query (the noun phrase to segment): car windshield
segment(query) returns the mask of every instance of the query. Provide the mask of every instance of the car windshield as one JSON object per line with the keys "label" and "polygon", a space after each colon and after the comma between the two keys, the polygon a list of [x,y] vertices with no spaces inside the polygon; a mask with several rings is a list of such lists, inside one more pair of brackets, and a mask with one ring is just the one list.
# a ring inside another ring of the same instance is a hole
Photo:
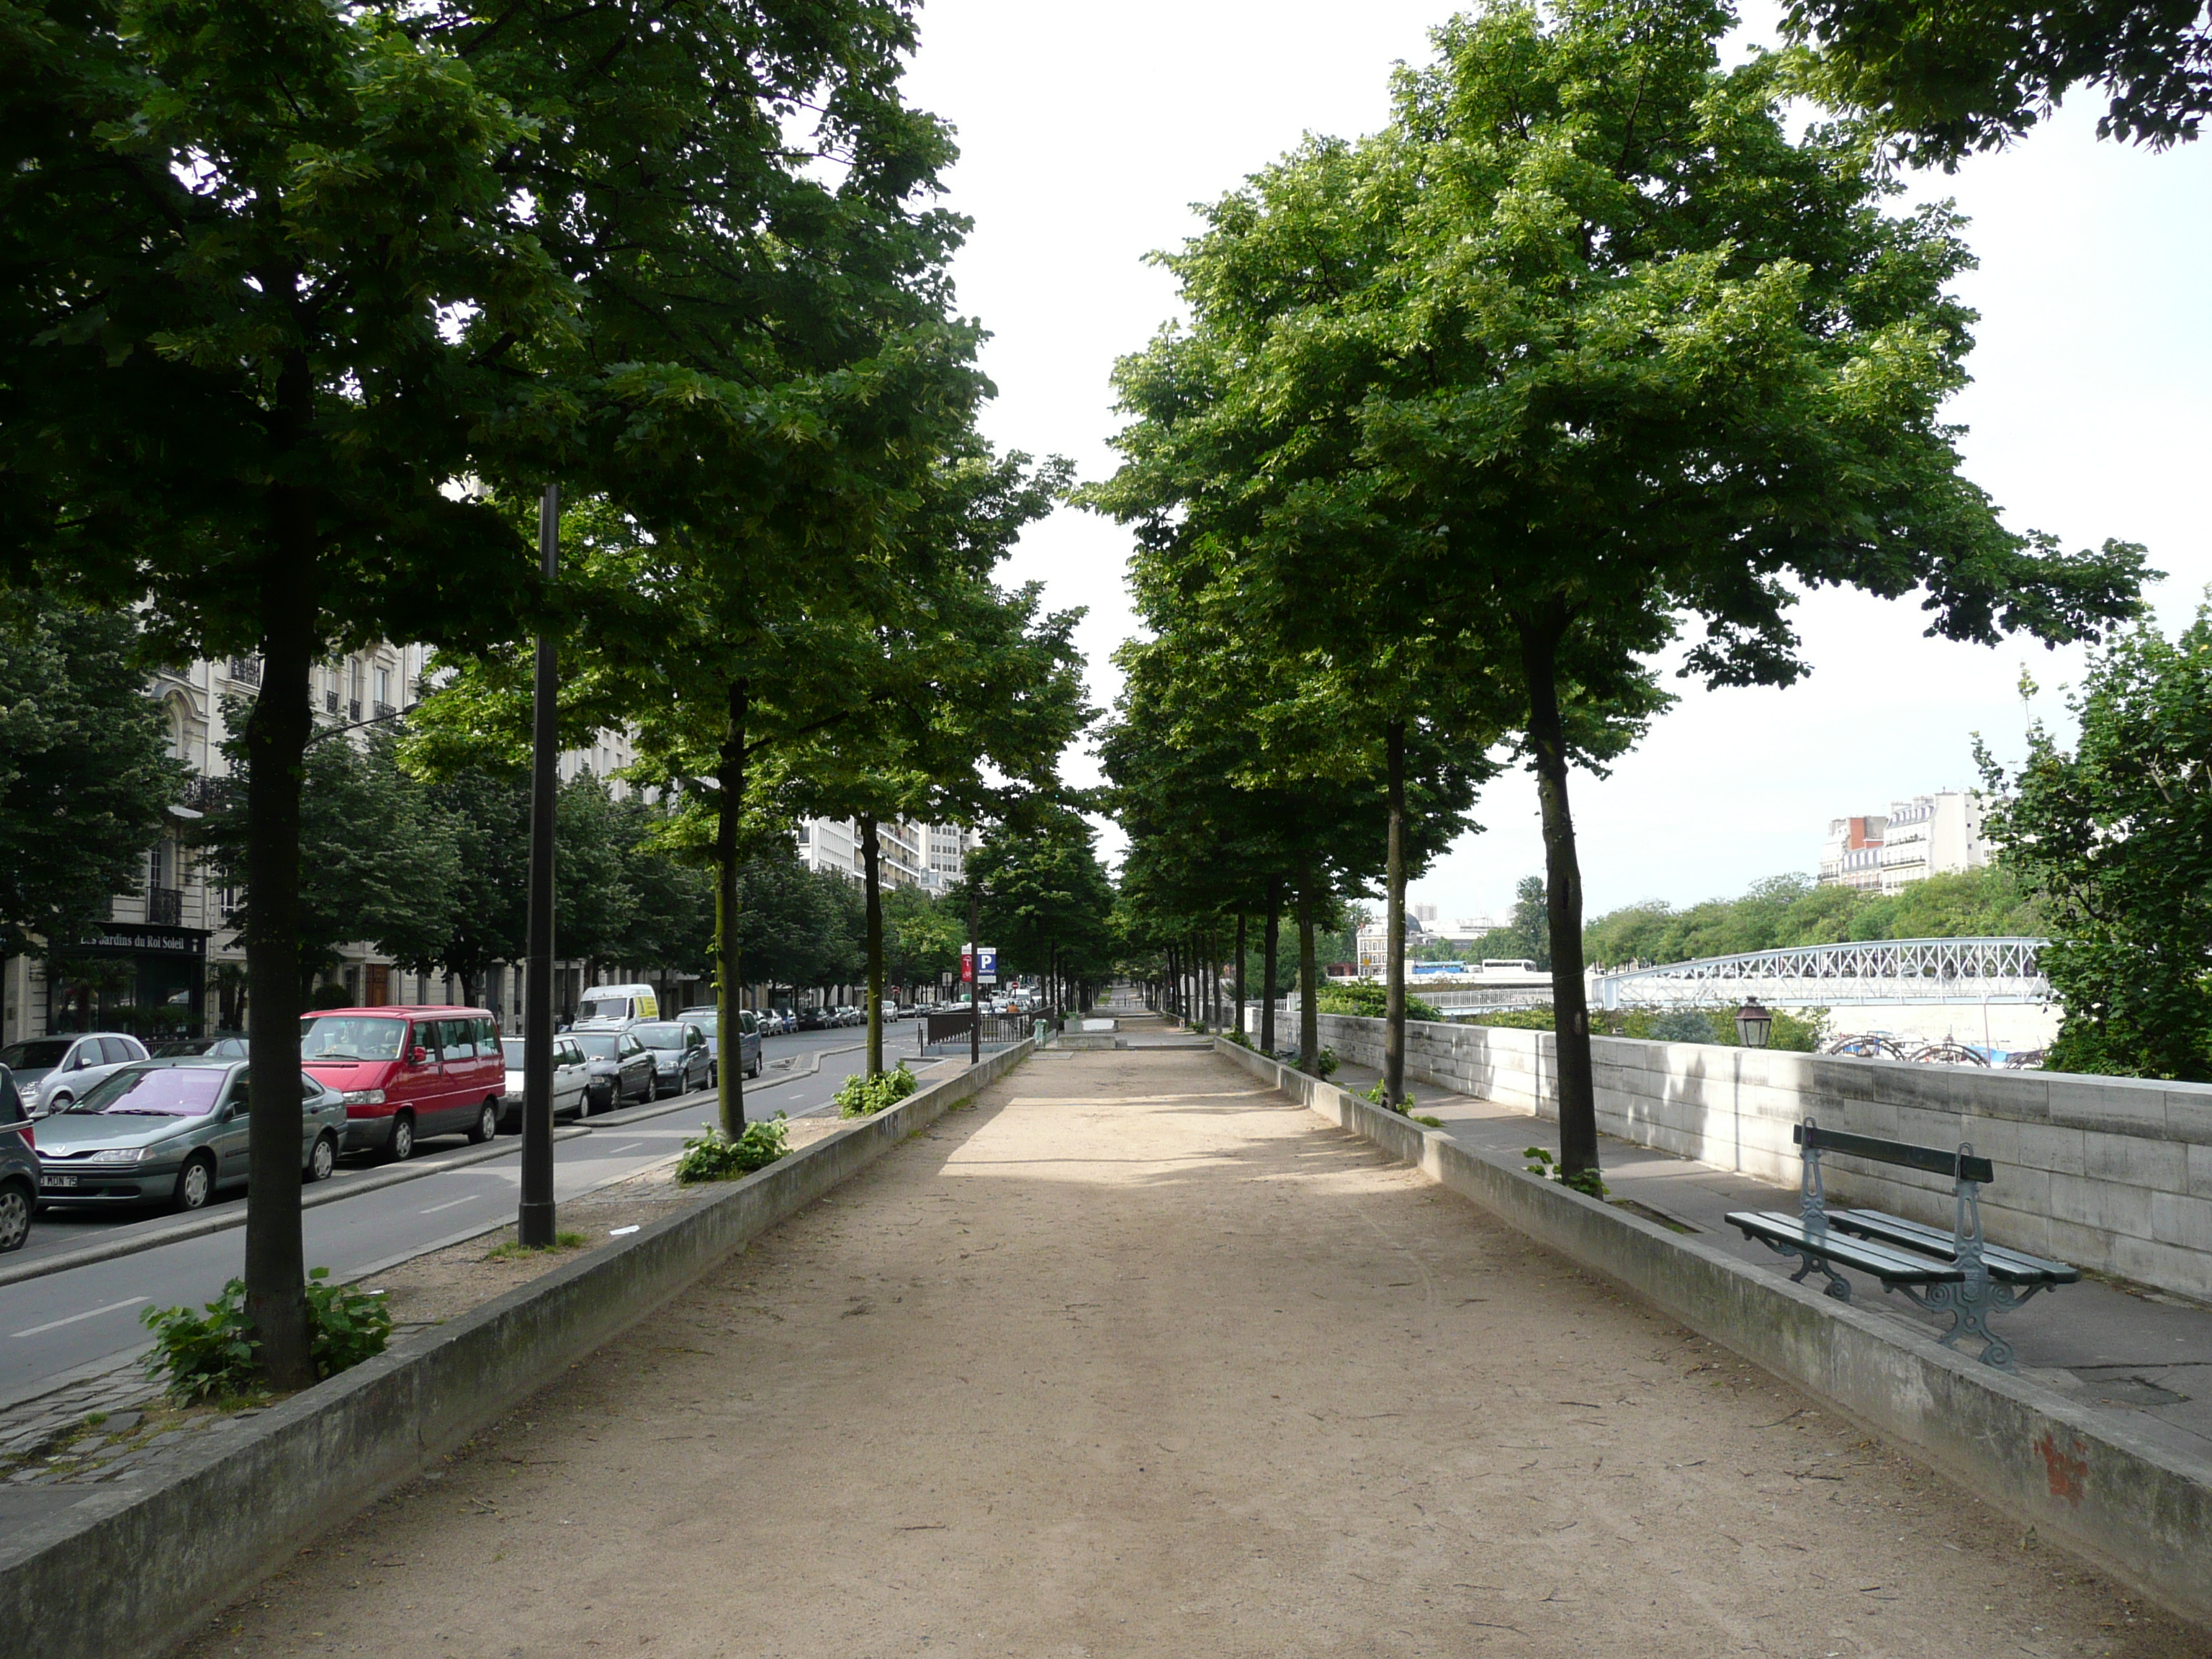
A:
{"label": "car windshield", "polygon": [[618,1047],[616,1037],[611,1034],[578,1034],[574,1039],[585,1054],[591,1058],[611,1059],[617,1057]]}
{"label": "car windshield", "polygon": [[586,1020],[602,1018],[620,1019],[628,1016],[629,1011],[628,998],[605,998],[580,1003],[578,1018]]}
{"label": "car windshield", "polygon": [[407,1022],[398,1018],[353,1016],[323,1016],[303,1021],[301,1054],[304,1062],[394,1060],[399,1058]]}
{"label": "car windshield", "polygon": [[129,1068],[106,1079],[70,1109],[71,1114],[92,1114],[191,1116],[207,1115],[216,1103],[228,1074],[228,1067],[165,1067]]}
{"label": "car windshield", "polygon": [[49,1069],[59,1064],[74,1038],[63,1037],[19,1042],[0,1049],[0,1063],[13,1071]]}
{"label": "car windshield", "polygon": [[682,1048],[684,1043],[684,1028],[676,1024],[653,1024],[633,1028],[633,1033],[647,1048],[674,1049]]}
{"label": "car windshield", "polygon": [[692,1024],[696,1024],[710,1038],[715,1034],[717,1027],[717,1016],[711,1014],[687,1016]]}

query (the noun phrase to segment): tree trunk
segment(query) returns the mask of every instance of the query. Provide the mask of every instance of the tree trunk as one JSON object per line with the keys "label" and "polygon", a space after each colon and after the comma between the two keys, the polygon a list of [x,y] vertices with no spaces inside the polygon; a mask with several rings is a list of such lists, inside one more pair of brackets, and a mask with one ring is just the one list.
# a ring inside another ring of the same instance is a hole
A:
{"label": "tree trunk", "polygon": [[[271,555],[260,571],[263,684],[246,726],[249,925],[246,939],[250,1090],[249,1182],[245,1249],[246,1311],[259,1343],[257,1363],[270,1389],[283,1394],[316,1382],[308,1326],[301,1221],[301,1150],[304,1131],[301,1091],[300,830],[303,757],[313,726],[309,698],[317,610],[312,586],[317,549],[315,508],[301,486],[276,488]],[[308,370],[303,359],[286,366],[280,398],[306,414]]]}
{"label": "tree trunk", "polygon": [[1279,878],[1269,881],[1267,916],[1264,929],[1264,979],[1261,1028],[1261,1048],[1272,1057],[1276,1052],[1277,1039],[1274,1003],[1279,971],[1279,928],[1282,882]]}
{"label": "tree trunk", "polygon": [[[718,757],[718,794],[715,847],[716,876],[714,960],[718,1027],[721,1042],[739,1030],[741,954],[738,930],[738,840],[744,790],[749,701],[749,684],[740,678],[728,688],[726,727]],[[719,1117],[723,1133],[734,1139],[744,1133],[743,1064],[722,1066],[716,1065]]]}
{"label": "tree trunk", "polygon": [[1246,979],[1247,919],[1241,908],[1237,917],[1235,937],[1235,970],[1234,994],[1236,1007],[1235,1030],[1239,1036],[1244,1036],[1244,1012],[1246,999]]}
{"label": "tree trunk", "polygon": [[1582,892],[1568,789],[1568,754],[1558,698],[1557,653],[1565,626],[1564,615],[1557,605],[1543,618],[1517,620],[1530,708],[1528,733],[1538,787],[1547,862],[1547,915],[1551,953],[1559,1121],[1559,1165],[1564,1178],[1595,1178],[1599,1168],[1589,1020],[1583,973]]}
{"label": "tree trunk", "polygon": [[1310,873],[1301,883],[1296,906],[1299,940],[1299,976],[1301,1005],[1299,1020],[1300,1070],[1317,1075],[1319,1046],[1317,1032],[1317,969]]}
{"label": "tree trunk", "polygon": [[1386,1000],[1382,1085],[1386,1104],[1398,1106],[1404,1099],[1406,991],[1404,916],[1406,877],[1405,721],[1389,721],[1386,735],[1389,816],[1386,871]]}
{"label": "tree trunk", "polygon": [[867,986],[866,1074],[872,1078],[884,1072],[884,1039],[882,1017],[884,973],[884,949],[880,881],[880,842],[877,819],[865,814],[859,818],[863,858],[865,906],[865,941]]}

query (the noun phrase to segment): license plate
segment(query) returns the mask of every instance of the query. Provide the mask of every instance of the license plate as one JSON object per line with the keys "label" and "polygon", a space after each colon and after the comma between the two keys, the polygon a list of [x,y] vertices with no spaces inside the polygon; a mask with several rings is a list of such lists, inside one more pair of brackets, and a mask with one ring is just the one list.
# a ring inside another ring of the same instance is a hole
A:
{"label": "license plate", "polygon": [[74,1188],[80,1183],[76,1175],[42,1175],[40,1180],[41,1188]]}

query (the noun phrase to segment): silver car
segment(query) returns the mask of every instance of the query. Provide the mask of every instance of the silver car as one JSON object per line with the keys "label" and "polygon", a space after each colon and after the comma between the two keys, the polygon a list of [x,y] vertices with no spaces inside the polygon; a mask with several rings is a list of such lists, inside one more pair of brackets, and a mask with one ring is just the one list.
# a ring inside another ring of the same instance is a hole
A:
{"label": "silver car", "polygon": [[33,1118],[64,1110],[124,1065],[149,1059],[148,1050],[138,1039],[125,1033],[98,1032],[78,1035],[64,1034],[23,1040],[0,1049],[0,1063],[14,1075],[25,1109]]}
{"label": "silver car", "polygon": [[[36,1130],[40,1199],[46,1204],[112,1207],[162,1201],[185,1211],[201,1209],[222,1187],[244,1184],[248,1176],[249,1104],[247,1062],[208,1057],[180,1057],[130,1065],[118,1069],[66,1109],[42,1119]],[[346,1109],[339,1095],[301,1073],[303,1179],[312,1182],[329,1177],[346,1132]]]}

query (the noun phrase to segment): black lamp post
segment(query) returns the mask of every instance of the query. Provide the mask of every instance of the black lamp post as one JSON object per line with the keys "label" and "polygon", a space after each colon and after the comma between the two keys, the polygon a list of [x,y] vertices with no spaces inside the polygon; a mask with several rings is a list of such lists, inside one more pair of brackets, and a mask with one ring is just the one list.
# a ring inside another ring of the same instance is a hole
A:
{"label": "black lamp post", "polygon": [[1748,1048],[1763,1048],[1768,1045],[1773,1018],[1771,1012],[1762,1006],[1754,996],[1749,999],[1736,1012],[1735,1018],[1741,1044]]}

